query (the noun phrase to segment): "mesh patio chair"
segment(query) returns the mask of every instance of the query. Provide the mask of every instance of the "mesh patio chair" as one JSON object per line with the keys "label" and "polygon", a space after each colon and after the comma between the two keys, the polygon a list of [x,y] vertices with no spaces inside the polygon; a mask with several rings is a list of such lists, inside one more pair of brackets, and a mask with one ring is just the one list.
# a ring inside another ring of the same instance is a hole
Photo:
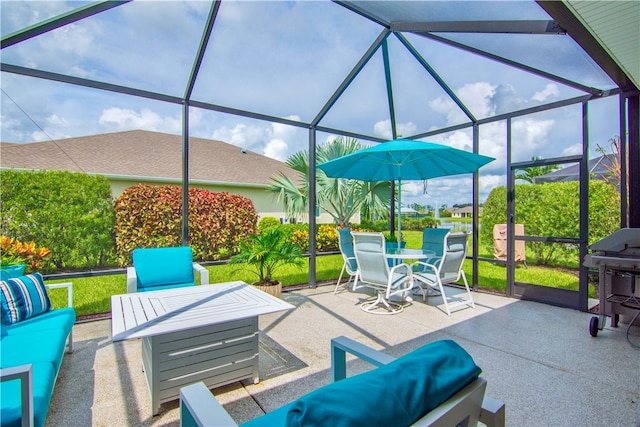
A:
{"label": "mesh patio chair", "polygon": [[345,272],[349,275],[349,279],[342,285],[346,287],[353,278],[353,290],[357,290],[358,280],[358,267],[354,251],[352,234],[349,228],[337,228],[338,236],[339,246],[344,262],[341,272],[334,290],[334,294],[336,294],[343,276]]}
{"label": "mesh patio chair", "polygon": [[[422,250],[433,252],[433,255],[426,259],[421,261],[426,264],[437,265],[442,257],[445,251],[446,238],[450,233],[450,229],[438,228],[423,228],[423,237]],[[424,293],[435,295],[440,295],[440,290],[430,287],[421,287],[420,290],[423,295],[423,301],[425,297]],[[414,272],[426,272],[431,271],[430,268],[423,265],[414,265]]]}
{"label": "mesh patio chair", "polygon": [[[396,314],[402,312],[404,308],[401,303],[391,302],[391,297],[397,295],[405,298],[408,292],[413,286],[411,266],[402,263],[389,269],[387,261],[385,247],[385,239],[382,233],[375,233],[353,232],[355,255],[359,269],[359,279],[362,286],[368,287],[377,291],[377,299],[372,302],[365,302],[360,305],[361,309],[367,312],[375,314]],[[384,308],[386,311],[374,311],[378,308]]]}
{"label": "mesh patio chair", "polygon": [[[413,274],[414,278],[422,291],[423,297],[423,301],[425,301],[429,291],[434,290],[438,291],[442,296],[444,303],[446,312],[449,316],[452,309],[462,306],[470,306],[475,309],[475,306],[465,274],[463,270],[463,266],[467,251],[467,233],[451,233],[447,235],[444,254],[440,259],[433,263],[427,263],[418,261],[415,265],[418,269]],[[451,298],[446,295],[443,285],[457,283],[462,277],[467,297],[451,303],[449,300]]]}

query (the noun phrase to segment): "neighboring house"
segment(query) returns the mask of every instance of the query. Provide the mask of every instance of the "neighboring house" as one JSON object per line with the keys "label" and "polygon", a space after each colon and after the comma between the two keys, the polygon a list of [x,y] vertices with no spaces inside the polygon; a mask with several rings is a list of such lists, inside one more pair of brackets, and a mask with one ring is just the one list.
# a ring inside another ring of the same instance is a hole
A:
{"label": "neighboring house", "polygon": [[[454,218],[471,218],[473,217],[472,206],[465,206],[467,207],[457,208],[448,208],[448,209],[451,213],[451,217]],[[482,212],[482,207],[479,207],[479,213],[481,216]]]}
{"label": "neighboring house", "polygon": [[[118,197],[127,187],[140,183],[163,185],[182,185],[182,136],[141,130],[128,131],[24,144],[0,143],[0,166],[4,169],[45,170],[63,170],[105,176],[110,183],[114,198]],[[278,171],[283,172],[295,182],[299,181],[297,172],[276,160],[220,141],[191,137],[189,147],[189,186],[215,191],[241,195],[251,199],[260,217],[271,216],[286,221],[283,206],[267,189],[270,178]],[[317,222],[328,222],[323,214]]]}
{"label": "neighboring house", "polygon": [[[590,159],[588,162],[588,170],[591,179],[596,179],[603,180],[618,186],[618,179],[612,171],[616,166],[612,164],[612,160],[618,164],[618,154],[609,154],[608,157],[602,156]],[[560,169],[554,171],[544,175],[533,178],[535,184],[554,182],[566,182],[579,180],[579,164],[573,164],[573,165]]]}

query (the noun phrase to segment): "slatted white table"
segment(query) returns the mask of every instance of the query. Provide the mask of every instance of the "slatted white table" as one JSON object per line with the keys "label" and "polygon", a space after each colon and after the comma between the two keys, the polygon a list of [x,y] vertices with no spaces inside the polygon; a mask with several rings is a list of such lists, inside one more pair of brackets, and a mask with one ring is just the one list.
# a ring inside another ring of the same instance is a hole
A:
{"label": "slatted white table", "polygon": [[259,383],[258,360],[258,315],[293,309],[294,306],[239,281],[218,284],[111,296],[113,342],[142,337],[143,364],[151,397],[153,415],[159,414],[160,403],[178,399],[180,387],[199,381],[211,388],[250,378]]}

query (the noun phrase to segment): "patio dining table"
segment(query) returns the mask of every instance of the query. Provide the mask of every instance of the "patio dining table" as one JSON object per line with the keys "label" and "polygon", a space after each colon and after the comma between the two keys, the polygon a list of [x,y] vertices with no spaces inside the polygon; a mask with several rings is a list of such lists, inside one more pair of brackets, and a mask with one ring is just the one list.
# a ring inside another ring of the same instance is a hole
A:
{"label": "patio dining table", "polygon": [[112,341],[142,338],[143,366],[151,397],[152,413],[157,416],[161,404],[178,398],[180,387],[201,381],[211,388],[250,378],[255,383],[259,383],[258,360],[258,315],[294,309],[293,305],[265,293],[243,282],[238,281],[216,284],[111,296],[112,324]]}
{"label": "patio dining table", "polygon": [[399,248],[390,248],[386,250],[386,257],[390,260],[393,265],[397,265],[397,263],[401,261],[412,260],[423,260],[427,259],[434,258],[436,254],[434,251],[428,250],[419,249]]}

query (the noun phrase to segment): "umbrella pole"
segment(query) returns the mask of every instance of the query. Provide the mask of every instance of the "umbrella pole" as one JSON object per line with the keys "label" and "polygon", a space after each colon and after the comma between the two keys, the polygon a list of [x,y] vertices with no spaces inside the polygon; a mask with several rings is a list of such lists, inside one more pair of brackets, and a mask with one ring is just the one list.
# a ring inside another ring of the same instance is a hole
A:
{"label": "umbrella pole", "polygon": [[401,205],[402,207],[401,200],[401,180],[399,177],[398,182],[398,249],[402,248],[401,247],[402,236],[401,219]]}

